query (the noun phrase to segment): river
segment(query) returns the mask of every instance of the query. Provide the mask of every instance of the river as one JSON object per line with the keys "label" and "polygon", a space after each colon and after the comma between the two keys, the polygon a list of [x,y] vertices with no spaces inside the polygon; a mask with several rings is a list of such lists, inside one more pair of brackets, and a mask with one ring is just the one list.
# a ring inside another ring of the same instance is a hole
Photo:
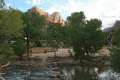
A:
{"label": "river", "polygon": [[65,66],[55,67],[53,69],[53,66],[50,66],[46,68],[30,68],[32,69],[23,67],[15,66],[11,66],[3,76],[6,80],[120,80],[120,74],[118,73],[113,72],[113,70],[109,67],[95,67],[81,66],[77,66],[63,65]]}

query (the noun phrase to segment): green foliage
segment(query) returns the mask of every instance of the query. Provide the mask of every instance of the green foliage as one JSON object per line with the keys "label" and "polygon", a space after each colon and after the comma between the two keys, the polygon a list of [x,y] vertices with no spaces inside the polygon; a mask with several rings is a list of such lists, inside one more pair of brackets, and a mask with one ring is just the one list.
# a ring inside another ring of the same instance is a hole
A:
{"label": "green foliage", "polygon": [[47,30],[48,34],[47,32],[47,40],[49,41],[49,45],[53,47],[56,47],[57,48],[59,44],[58,44],[61,34],[59,33],[60,31],[60,25],[54,24],[49,24]]}
{"label": "green foliage", "polygon": [[0,13],[0,37],[3,38],[10,38],[8,39],[15,37],[20,37],[22,34],[22,30],[24,26],[23,24],[23,20],[21,19],[21,15],[20,11],[18,11],[13,9],[11,10],[1,10]]}
{"label": "green foliage", "polygon": [[30,11],[27,11],[27,12],[23,14],[23,18],[25,26],[24,31],[24,37],[26,37],[26,41],[27,51],[27,56],[29,59],[29,48],[34,46],[38,46],[36,47],[40,46],[41,46],[41,45],[40,41],[45,39],[46,29],[46,20],[44,16],[40,16],[39,14],[34,12],[34,13]]}
{"label": "green foliage", "polygon": [[68,24],[70,24],[70,26],[78,27],[84,24],[85,22],[85,16],[83,12],[77,12],[73,13],[71,16],[70,15],[67,19]]}
{"label": "green foliage", "polygon": [[46,26],[45,28],[46,22],[45,17],[43,16],[41,16],[36,13],[30,13],[29,11],[25,13],[23,17],[24,22],[26,25],[26,27],[24,29],[24,36],[25,36],[30,40],[28,41],[33,41],[39,43],[39,41],[44,39],[45,37],[44,38],[46,31]]}
{"label": "green foliage", "polygon": [[120,62],[120,30],[119,26],[113,26],[116,28],[113,28],[112,39],[112,43],[113,43],[111,51],[111,55],[113,68],[115,71],[120,72],[120,64],[119,66]]}
{"label": "green foliage", "polygon": [[120,22],[118,21],[117,20],[113,26],[112,31],[112,40],[113,46],[115,46],[119,48],[120,46],[120,24],[119,26]]}
{"label": "green foliage", "polygon": [[114,46],[120,47],[120,28],[115,28],[113,31],[112,42]]}
{"label": "green foliage", "polygon": [[56,48],[62,46],[63,46],[63,45],[65,42],[67,38],[66,33],[66,28],[62,26],[60,25],[62,24],[49,24],[47,30],[47,34],[46,38],[47,36],[47,41],[49,41],[50,45],[56,47]]}
{"label": "green foliage", "polygon": [[1,54],[7,56],[5,57],[10,57],[10,55],[13,55],[14,51],[10,45],[11,43],[11,41],[16,41],[14,40],[18,37],[22,37],[22,32],[24,25],[23,26],[23,21],[21,15],[22,13],[20,11],[13,9],[7,9],[9,10],[5,9],[7,10],[0,10],[0,52]]}
{"label": "green foliage", "polygon": [[25,41],[21,39],[17,39],[15,42],[14,44],[13,42],[13,48],[16,56],[17,55],[18,57],[22,57],[25,52],[26,48]]}
{"label": "green foliage", "polygon": [[0,47],[0,55],[2,55],[7,58],[8,58],[12,55],[14,54],[14,50],[12,49],[10,45],[6,44],[1,44]]}
{"label": "green foliage", "polygon": [[66,27],[61,26],[61,24],[54,24],[50,23],[48,24],[44,16],[41,16],[37,13],[35,13],[28,11],[27,12],[23,14],[23,13],[17,10],[11,9],[7,10],[0,10],[0,43],[5,43],[9,45],[10,42],[11,44],[11,41],[15,41],[14,45],[13,43],[13,48],[14,50],[16,55],[21,56],[23,55],[25,47],[25,42],[22,40],[17,38],[22,38],[26,37],[27,39],[28,47],[29,45],[29,43],[33,43],[33,41],[36,45],[39,44],[38,46],[41,46],[41,40],[45,41],[51,46],[57,48],[61,46],[61,45],[63,46],[68,45],[73,48],[76,54],[75,56],[79,58],[81,56],[94,54],[98,51],[97,50],[101,49],[104,44],[104,35],[101,30],[100,28],[101,28],[102,23],[100,20],[96,19],[86,20],[83,12],[78,12],[74,13],[70,16],[67,19],[67,25],[65,25]]}
{"label": "green foliage", "polygon": [[97,19],[85,20],[85,17],[83,12],[79,12],[81,13],[73,13],[68,19],[68,23],[69,21],[68,25],[70,28],[69,33],[71,40],[71,45],[72,45],[75,52],[76,53],[75,56],[79,58],[78,56],[81,56],[95,54],[98,50],[102,48],[104,44],[104,34],[100,28],[101,28],[102,24],[102,22],[101,21]]}
{"label": "green foliage", "polygon": [[118,48],[112,48],[111,51],[111,55],[110,53],[112,60],[112,66],[115,71],[120,72],[120,49]]}

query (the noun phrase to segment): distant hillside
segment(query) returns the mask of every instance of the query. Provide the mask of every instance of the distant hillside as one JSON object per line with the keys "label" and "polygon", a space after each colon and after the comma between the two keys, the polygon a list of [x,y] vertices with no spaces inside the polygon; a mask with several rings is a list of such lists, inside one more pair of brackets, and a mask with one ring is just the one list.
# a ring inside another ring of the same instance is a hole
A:
{"label": "distant hillside", "polygon": [[113,28],[114,27],[110,27],[103,29],[103,32],[111,32]]}
{"label": "distant hillside", "polygon": [[110,27],[103,29],[103,32],[111,32],[113,29],[120,28],[120,20],[119,20],[115,21],[115,22],[112,27]]}

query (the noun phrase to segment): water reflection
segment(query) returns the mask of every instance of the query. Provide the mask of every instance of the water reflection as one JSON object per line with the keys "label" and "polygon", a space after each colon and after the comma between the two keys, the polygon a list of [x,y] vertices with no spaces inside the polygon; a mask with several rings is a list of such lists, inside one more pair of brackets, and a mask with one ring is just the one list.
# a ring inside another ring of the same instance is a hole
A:
{"label": "water reflection", "polygon": [[62,73],[63,73],[65,77],[64,76],[64,80],[120,80],[120,74],[119,74],[115,72],[109,67],[90,67],[86,66],[88,67],[84,66],[66,66],[68,67],[63,66],[62,69]]}
{"label": "water reflection", "polygon": [[[120,74],[117,73],[113,71],[112,70],[110,67],[98,67],[82,66],[63,66],[58,68],[59,70],[56,71],[58,72],[53,72],[51,67],[46,69],[47,68],[41,69],[43,68],[39,68],[31,69],[30,74],[31,75],[27,75],[29,74],[29,70],[26,70],[26,68],[15,68],[13,67],[9,69],[11,70],[8,70],[6,75],[3,76],[7,79],[5,80],[53,80],[53,76],[57,74],[58,74],[58,76],[57,79],[54,80],[120,80]],[[57,73],[61,73],[59,74]]]}
{"label": "water reflection", "polygon": [[92,68],[88,67],[83,66],[85,67],[77,66],[75,67],[64,67],[63,66],[62,71],[65,76],[64,80],[97,80],[97,73],[95,72],[95,68],[90,67]]}
{"label": "water reflection", "polygon": [[120,80],[120,74],[113,71],[114,70],[108,69],[110,70],[106,70],[99,74],[98,75],[98,80]]}

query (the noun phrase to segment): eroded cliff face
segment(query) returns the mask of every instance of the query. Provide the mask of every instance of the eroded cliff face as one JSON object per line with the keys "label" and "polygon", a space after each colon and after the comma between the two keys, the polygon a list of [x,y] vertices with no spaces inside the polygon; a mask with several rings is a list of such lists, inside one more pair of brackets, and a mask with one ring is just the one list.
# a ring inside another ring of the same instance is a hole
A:
{"label": "eroded cliff face", "polygon": [[39,8],[35,7],[32,8],[28,10],[33,13],[37,13],[41,16],[44,16],[48,22],[49,23],[56,23],[60,24],[64,26],[65,22],[61,16],[59,12],[53,12],[50,16],[47,11],[46,13],[44,10],[43,10]]}

